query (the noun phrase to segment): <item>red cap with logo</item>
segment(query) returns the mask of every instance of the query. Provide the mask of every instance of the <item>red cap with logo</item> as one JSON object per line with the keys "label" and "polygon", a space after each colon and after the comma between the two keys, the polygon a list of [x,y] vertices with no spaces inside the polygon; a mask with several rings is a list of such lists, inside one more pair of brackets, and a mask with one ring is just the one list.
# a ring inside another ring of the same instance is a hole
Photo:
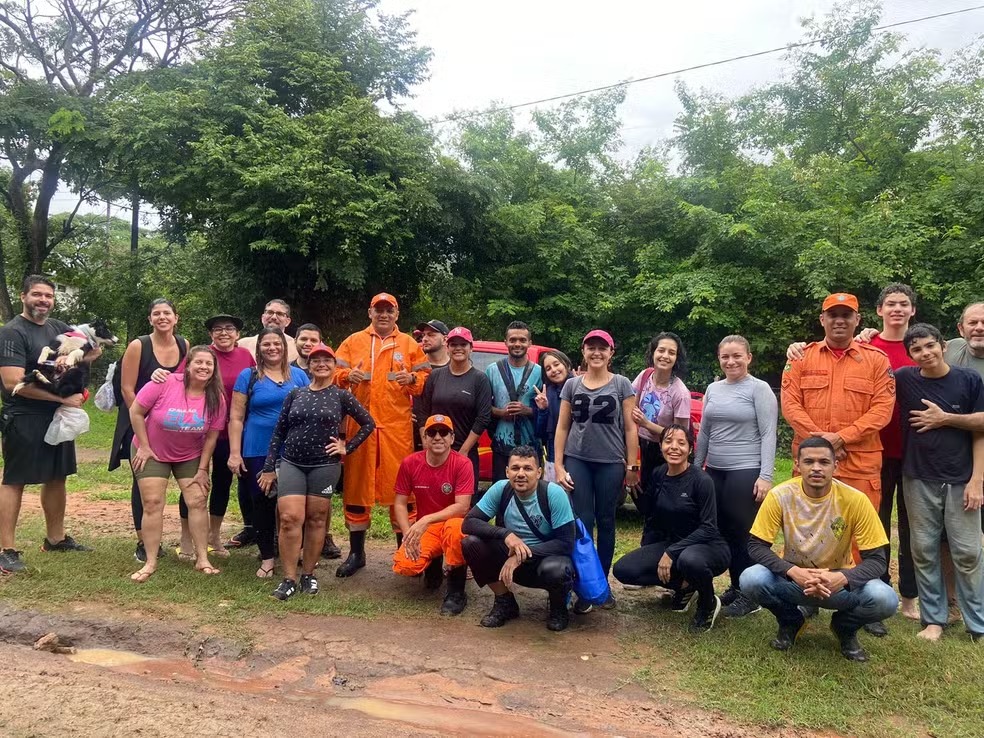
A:
{"label": "red cap with logo", "polygon": [[613,349],[616,347],[613,339],[609,333],[600,329],[595,329],[585,335],[582,341],[582,345],[588,342],[590,339],[595,338],[603,340],[609,347]]}
{"label": "red cap with logo", "polygon": [[832,293],[824,301],[822,307],[823,312],[835,307],[847,307],[859,313],[859,305],[857,297],[848,293]]}
{"label": "red cap with logo", "polygon": [[381,303],[391,304],[394,308],[398,308],[398,301],[394,296],[388,293],[377,293],[371,300],[370,307],[375,307]]}
{"label": "red cap with logo", "polygon": [[446,342],[450,342],[451,340],[456,338],[465,340],[467,343],[472,344],[474,343],[473,337],[471,332],[468,328],[459,326],[451,330],[447,335]]}
{"label": "red cap with logo", "polygon": [[335,359],[335,354],[331,347],[323,343],[319,343],[308,353],[308,360],[318,355],[325,355]]}

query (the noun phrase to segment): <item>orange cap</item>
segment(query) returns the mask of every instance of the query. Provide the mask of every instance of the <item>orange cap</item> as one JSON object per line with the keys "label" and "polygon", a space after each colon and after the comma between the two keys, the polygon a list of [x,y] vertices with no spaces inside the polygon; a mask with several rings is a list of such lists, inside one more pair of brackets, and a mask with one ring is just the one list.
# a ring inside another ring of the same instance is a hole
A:
{"label": "orange cap", "polygon": [[822,307],[822,311],[826,311],[832,308],[840,306],[850,308],[856,312],[859,312],[859,304],[856,296],[848,293],[832,293],[824,301]]}
{"label": "orange cap", "polygon": [[388,293],[377,293],[371,300],[370,307],[375,307],[380,303],[384,303],[391,304],[393,307],[398,308],[398,301],[394,296]]}
{"label": "orange cap", "polygon": [[443,427],[453,432],[453,427],[451,419],[445,415],[437,414],[429,417],[425,423],[424,428],[425,432],[433,427]]}

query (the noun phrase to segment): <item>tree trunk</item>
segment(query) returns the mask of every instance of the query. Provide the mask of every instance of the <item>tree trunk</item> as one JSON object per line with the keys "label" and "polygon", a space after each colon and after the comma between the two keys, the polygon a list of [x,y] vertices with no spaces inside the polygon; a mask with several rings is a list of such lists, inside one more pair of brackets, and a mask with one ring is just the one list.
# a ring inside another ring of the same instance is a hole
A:
{"label": "tree trunk", "polygon": [[14,315],[10,293],[8,288],[6,275],[4,245],[0,237],[0,319],[5,323],[11,319]]}
{"label": "tree trunk", "polygon": [[130,300],[131,304],[127,325],[127,340],[131,340],[139,335],[140,323],[137,318],[139,314],[139,267],[138,258],[139,236],[139,209],[140,201],[139,188],[134,186],[131,196],[130,258],[129,266],[131,273],[130,280],[132,292]]}
{"label": "tree trunk", "polygon": [[30,248],[26,262],[26,274],[36,274],[43,273],[44,264],[51,250],[48,239],[50,203],[58,187],[60,171],[64,155],[62,146],[55,144],[52,148],[43,168],[41,182],[38,190],[31,227]]}

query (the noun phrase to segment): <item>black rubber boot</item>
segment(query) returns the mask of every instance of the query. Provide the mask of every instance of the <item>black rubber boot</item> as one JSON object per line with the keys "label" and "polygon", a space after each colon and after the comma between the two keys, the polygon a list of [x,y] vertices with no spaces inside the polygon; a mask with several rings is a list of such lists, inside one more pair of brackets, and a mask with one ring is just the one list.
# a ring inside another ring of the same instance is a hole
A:
{"label": "black rubber boot", "polygon": [[567,606],[568,590],[563,589],[549,591],[549,613],[546,625],[548,630],[556,632],[563,631],[569,626],[570,618],[569,612]]}
{"label": "black rubber boot", "polygon": [[350,541],[350,553],[344,562],[340,565],[336,571],[336,577],[342,578],[351,576],[366,565],[365,548],[365,543],[366,531],[353,531],[349,533]]}
{"label": "black rubber boot", "polygon": [[448,582],[447,591],[441,609],[441,615],[459,615],[465,608],[467,604],[467,597],[465,592],[466,574],[466,566],[461,566],[451,569],[448,573]]}
{"label": "black rubber boot", "polygon": [[395,534],[397,546],[397,550],[398,549],[402,546],[403,538],[404,538],[403,533],[399,532],[396,532]]}
{"label": "black rubber boot", "polygon": [[429,590],[434,590],[439,588],[444,578],[443,563],[443,556],[439,556],[431,561],[425,570],[423,575],[425,588]]}

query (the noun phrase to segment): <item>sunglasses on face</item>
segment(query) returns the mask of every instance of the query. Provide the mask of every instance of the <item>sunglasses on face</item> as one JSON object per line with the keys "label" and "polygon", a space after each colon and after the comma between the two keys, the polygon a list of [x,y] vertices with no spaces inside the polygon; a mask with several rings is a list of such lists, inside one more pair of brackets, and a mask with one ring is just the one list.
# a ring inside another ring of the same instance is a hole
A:
{"label": "sunglasses on face", "polygon": [[446,437],[451,435],[451,431],[447,429],[433,429],[425,431],[425,435],[430,438],[433,438],[438,436],[442,437]]}

